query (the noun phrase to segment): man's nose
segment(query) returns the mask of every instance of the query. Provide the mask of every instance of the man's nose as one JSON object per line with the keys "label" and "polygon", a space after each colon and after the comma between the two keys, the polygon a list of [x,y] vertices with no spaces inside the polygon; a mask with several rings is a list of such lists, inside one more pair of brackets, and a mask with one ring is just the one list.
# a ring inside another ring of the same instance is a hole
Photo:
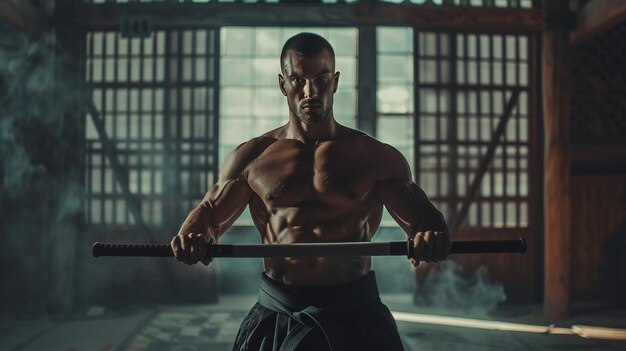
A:
{"label": "man's nose", "polygon": [[304,93],[305,97],[310,98],[315,97],[317,94],[317,88],[313,82],[307,79],[304,88]]}

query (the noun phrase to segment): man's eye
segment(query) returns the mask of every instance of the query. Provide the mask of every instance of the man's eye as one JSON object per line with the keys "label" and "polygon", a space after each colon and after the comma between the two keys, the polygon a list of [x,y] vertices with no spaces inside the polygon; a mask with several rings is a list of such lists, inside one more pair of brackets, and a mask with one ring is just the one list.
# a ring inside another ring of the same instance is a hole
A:
{"label": "man's eye", "polygon": [[325,76],[320,76],[322,77],[318,77],[317,80],[320,83],[327,83],[329,79]]}
{"label": "man's eye", "polygon": [[292,84],[295,85],[303,85],[304,83],[304,79],[300,78],[293,78],[292,80]]}

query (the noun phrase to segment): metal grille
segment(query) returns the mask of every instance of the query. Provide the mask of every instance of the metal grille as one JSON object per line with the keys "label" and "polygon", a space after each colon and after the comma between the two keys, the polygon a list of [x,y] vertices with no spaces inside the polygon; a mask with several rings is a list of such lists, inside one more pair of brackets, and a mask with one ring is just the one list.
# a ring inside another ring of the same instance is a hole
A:
{"label": "metal grille", "polygon": [[474,199],[465,205],[470,205],[467,219],[461,224],[472,227],[528,227],[528,174],[529,152],[528,93],[528,37],[521,35],[490,35],[420,32],[415,34],[416,108],[417,122],[414,126],[416,138],[415,172],[419,184],[450,220],[456,218],[469,193],[470,186],[475,180],[481,160],[486,155],[495,129],[505,111],[505,106],[515,90],[519,90],[519,100],[506,127],[501,144],[495,150],[495,155],[480,183],[480,187]]}
{"label": "metal grille", "polygon": [[614,143],[623,144],[626,139],[626,101],[624,97],[626,89],[626,29],[626,23],[622,23],[605,33],[572,50],[572,80],[571,104],[571,119],[570,128],[573,143],[579,144],[602,143]]}
{"label": "metal grille", "polygon": [[[217,30],[157,30],[146,38],[123,38],[115,31],[92,31],[87,33],[86,78],[92,89],[93,102],[100,116],[87,115],[86,148],[86,183],[87,195],[86,222],[91,225],[136,225],[128,210],[131,203],[138,203],[144,223],[154,226],[168,226],[179,222],[200,200],[208,187],[214,182],[217,166],[217,81],[218,63],[216,59],[218,41]],[[119,179],[126,180],[131,194],[124,194],[123,188],[114,176],[110,158],[117,157],[123,173]],[[114,149],[114,154],[108,152],[92,118],[99,118]]]}

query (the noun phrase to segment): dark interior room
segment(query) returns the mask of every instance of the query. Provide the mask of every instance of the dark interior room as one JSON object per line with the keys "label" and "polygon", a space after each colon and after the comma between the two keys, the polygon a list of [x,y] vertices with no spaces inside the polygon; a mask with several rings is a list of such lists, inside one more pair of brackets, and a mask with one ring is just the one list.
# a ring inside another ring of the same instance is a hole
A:
{"label": "dark interior room", "polygon": [[0,349],[8,351],[396,350],[626,350],[626,0],[0,0]]}

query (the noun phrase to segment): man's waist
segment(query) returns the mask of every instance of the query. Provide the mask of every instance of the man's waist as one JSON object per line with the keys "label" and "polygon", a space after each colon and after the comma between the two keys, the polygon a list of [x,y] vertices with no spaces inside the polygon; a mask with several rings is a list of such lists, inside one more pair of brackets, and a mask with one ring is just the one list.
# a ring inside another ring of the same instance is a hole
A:
{"label": "man's waist", "polygon": [[305,305],[325,306],[339,304],[348,304],[369,302],[378,297],[378,290],[374,271],[370,271],[353,280],[346,282],[337,284],[316,286],[296,286],[287,284],[273,279],[264,273],[262,279],[262,285],[274,292],[281,294],[286,294],[291,296]]}

